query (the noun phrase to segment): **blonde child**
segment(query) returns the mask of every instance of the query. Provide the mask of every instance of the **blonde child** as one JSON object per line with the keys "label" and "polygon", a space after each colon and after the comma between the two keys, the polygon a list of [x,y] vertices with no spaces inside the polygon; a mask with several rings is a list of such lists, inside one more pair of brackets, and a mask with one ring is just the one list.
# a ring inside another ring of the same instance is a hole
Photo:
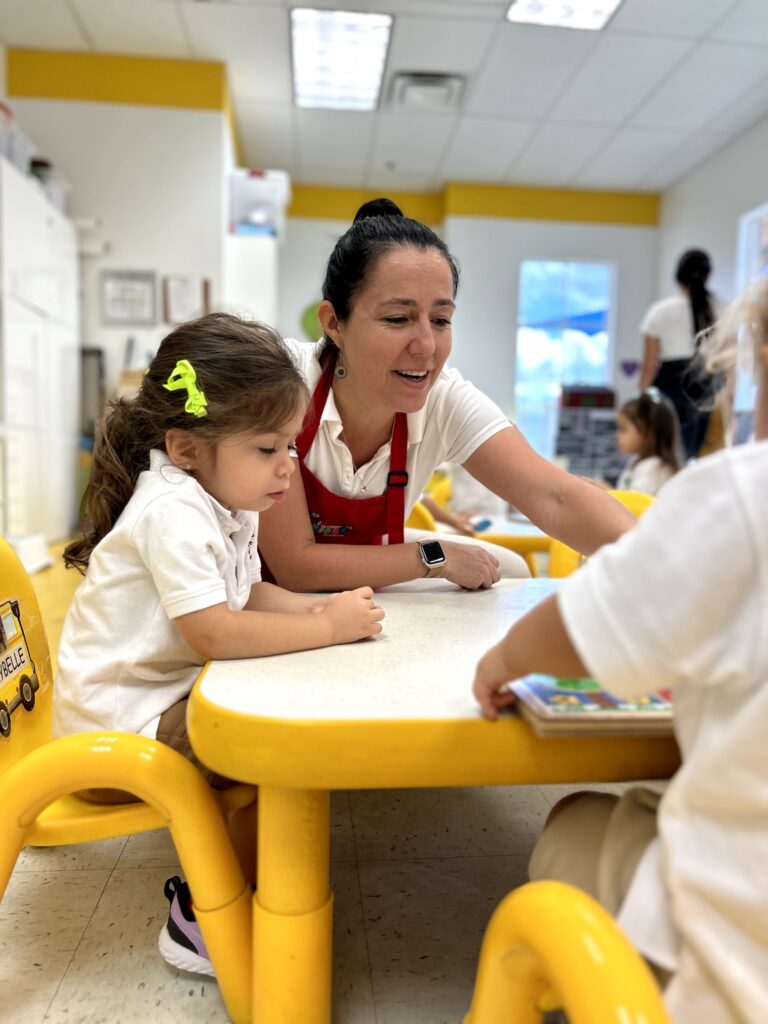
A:
{"label": "blonde child", "polygon": [[619,450],[629,459],[617,482],[617,489],[639,491],[656,497],[661,488],[682,466],[677,418],[673,405],[655,388],[651,387],[637,397],[624,404],[618,413],[616,437]]}
{"label": "blonde child", "polygon": [[[325,598],[299,596],[262,581],[256,543],[258,514],[283,500],[296,464],[293,443],[308,403],[304,380],[279,336],[266,326],[217,312],[178,327],[163,340],[135,398],[114,400],[107,409],[94,450],[91,478],[84,499],[84,535],[66,548],[64,560],[86,574],[63,625],[54,702],[54,735],[97,729],[130,731],[168,743],[198,765],[214,785],[227,785],[197,762],[186,734],[186,701],[205,660],[264,656],[354,641],[380,633],[383,611],[372,602],[372,590],[366,587]],[[172,914],[161,940],[161,953],[178,967],[211,972],[183,883],[172,879],[166,887]]]}
{"label": "blonde child", "polygon": [[727,315],[709,345],[709,366],[720,371],[733,365],[736,329],[754,345],[757,366],[756,443],[718,452],[680,473],[631,532],[598,553],[553,596],[535,608],[480,660],[473,689],[487,718],[513,701],[506,683],[533,670],[565,677],[591,675],[615,695],[630,697],[670,688],[675,702],[675,729],[684,762],[661,798],[649,789],[635,788],[622,795],[576,793],[557,804],[530,860],[530,878],[556,878],[581,886],[607,906],[639,949],[666,980],[665,999],[675,1024],[763,1024],[768,1014],[768,790],[765,725],[768,720],[768,518],[768,279],[762,278]]}

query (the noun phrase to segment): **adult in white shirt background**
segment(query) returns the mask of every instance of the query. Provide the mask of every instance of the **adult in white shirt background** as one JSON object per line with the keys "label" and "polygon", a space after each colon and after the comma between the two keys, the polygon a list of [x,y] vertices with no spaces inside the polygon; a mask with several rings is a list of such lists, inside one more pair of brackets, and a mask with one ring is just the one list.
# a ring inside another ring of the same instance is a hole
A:
{"label": "adult in white shirt background", "polygon": [[701,382],[691,378],[691,362],[696,352],[696,336],[711,327],[722,311],[723,305],[706,287],[712,268],[710,257],[703,250],[691,249],[682,254],[678,262],[675,278],[679,286],[679,293],[654,303],[647,312],[641,324],[644,346],[640,383],[641,392],[653,384],[674,404],[679,420],[685,456],[688,460],[698,454],[707,430],[710,414],[697,405]]}
{"label": "adult in white shirt background", "polygon": [[355,579],[377,588],[436,573],[469,590],[491,586],[499,577],[497,562],[488,549],[452,538],[442,544],[442,561],[431,567],[422,546],[404,535],[404,522],[436,467],[445,460],[461,464],[482,484],[527,515],[541,530],[588,554],[632,528],[635,519],[614,499],[537,455],[494,402],[445,365],[451,350],[458,268],[444,242],[427,226],[407,217],[388,199],[365,203],[330,255],[318,315],[324,331],[323,341],[298,353],[312,396],[310,413],[296,442],[301,471],[281,508],[260,518],[259,546],[265,561],[279,583],[294,591],[346,590]]}

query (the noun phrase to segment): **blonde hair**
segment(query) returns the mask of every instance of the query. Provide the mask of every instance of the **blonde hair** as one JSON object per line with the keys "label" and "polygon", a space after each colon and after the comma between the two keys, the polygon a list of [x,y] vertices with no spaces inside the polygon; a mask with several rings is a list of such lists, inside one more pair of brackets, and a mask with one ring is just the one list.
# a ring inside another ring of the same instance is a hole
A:
{"label": "blonde hair", "polygon": [[728,373],[736,367],[743,345],[751,346],[756,357],[761,348],[768,345],[768,276],[763,275],[750,282],[740,295],[729,305],[702,343],[708,370],[713,373],[721,372]]}

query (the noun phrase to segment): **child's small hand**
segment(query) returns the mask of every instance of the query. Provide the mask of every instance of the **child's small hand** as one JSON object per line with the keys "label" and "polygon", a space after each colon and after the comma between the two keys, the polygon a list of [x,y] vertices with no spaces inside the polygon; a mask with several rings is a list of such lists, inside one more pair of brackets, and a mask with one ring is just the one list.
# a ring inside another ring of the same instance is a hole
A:
{"label": "child's small hand", "polygon": [[504,687],[514,676],[505,659],[503,641],[489,649],[480,660],[477,666],[473,687],[474,696],[480,705],[484,716],[490,720],[497,720],[498,710],[514,703],[516,699],[515,695]]}
{"label": "child's small hand", "polygon": [[384,610],[372,601],[373,593],[371,587],[363,587],[333,595],[328,599],[321,613],[328,616],[331,624],[331,644],[342,644],[377,635],[382,631],[381,621],[384,617]]}

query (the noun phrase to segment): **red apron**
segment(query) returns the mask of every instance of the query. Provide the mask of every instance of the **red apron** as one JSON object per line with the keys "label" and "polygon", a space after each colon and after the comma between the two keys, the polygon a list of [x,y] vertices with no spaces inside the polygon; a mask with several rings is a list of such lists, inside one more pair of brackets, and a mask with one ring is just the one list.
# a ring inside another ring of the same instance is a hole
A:
{"label": "red apron", "polygon": [[307,468],[304,461],[317,433],[333,379],[334,362],[329,360],[314,390],[301,433],[297,437],[296,444],[309,513],[316,543],[339,543],[360,545],[381,544],[386,536],[388,544],[404,543],[405,489],[409,479],[406,468],[408,429],[406,415],[399,411],[395,416],[391,445],[390,462],[386,488],[382,495],[363,499],[343,497],[332,492]]}

